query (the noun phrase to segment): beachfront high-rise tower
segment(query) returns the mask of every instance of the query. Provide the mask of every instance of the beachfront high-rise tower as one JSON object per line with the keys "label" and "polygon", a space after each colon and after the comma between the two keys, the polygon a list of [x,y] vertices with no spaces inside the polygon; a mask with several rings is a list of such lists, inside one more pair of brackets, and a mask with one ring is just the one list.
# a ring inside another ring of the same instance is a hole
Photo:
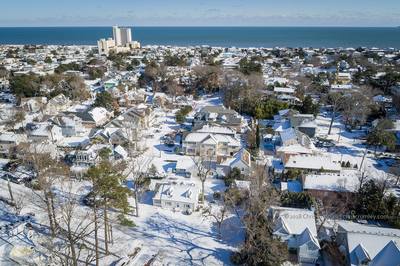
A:
{"label": "beachfront high-rise tower", "polygon": [[113,37],[115,41],[116,46],[124,46],[132,42],[132,38],[131,29],[127,27],[122,27],[114,26],[113,29]]}
{"label": "beachfront high-rise tower", "polygon": [[98,42],[98,50],[100,54],[108,55],[110,51],[117,52],[127,52],[133,49],[137,49],[141,47],[140,43],[136,41],[132,41],[132,35],[131,28],[127,27],[123,27],[113,26],[113,38],[105,39],[100,39]]}

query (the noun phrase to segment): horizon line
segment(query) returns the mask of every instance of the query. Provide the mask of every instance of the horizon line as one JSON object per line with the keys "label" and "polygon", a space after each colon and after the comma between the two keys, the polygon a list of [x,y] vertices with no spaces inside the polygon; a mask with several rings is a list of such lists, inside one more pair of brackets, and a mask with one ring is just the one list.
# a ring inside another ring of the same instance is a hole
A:
{"label": "horizon line", "polygon": [[44,26],[0,26],[0,28],[104,28],[116,26],[127,27],[131,27],[154,28],[154,27],[161,28],[221,28],[400,28],[400,24],[399,26],[362,26],[340,25],[327,25],[309,26],[303,25],[305,26],[291,25],[277,25],[273,26],[265,25],[228,25],[204,25],[206,26],[198,25],[139,25],[133,26],[135,25],[113,24],[115,25],[99,25],[95,26],[91,25],[66,25]]}

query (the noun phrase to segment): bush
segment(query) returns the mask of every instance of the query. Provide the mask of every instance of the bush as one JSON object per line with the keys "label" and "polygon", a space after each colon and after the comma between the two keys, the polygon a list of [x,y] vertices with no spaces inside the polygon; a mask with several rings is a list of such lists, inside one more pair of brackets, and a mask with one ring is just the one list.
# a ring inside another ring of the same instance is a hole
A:
{"label": "bush", "polygon": [[242,175],[240,170],[236,167],[232,169],[224,178],[225,185],[229,188],[234,181],[235,180],[241,180],[243,179],[243,175]]}
{"label": "bush", "polygon": [[59,74],[63,73],[67,71],[80,71],[81,68],[79,64],[75,63],[70,63],[68,64],[62,64],[57,67],[54,71],[55,71],[55,73]]}
{"label": "bush", "polygon": [[190,113],[192,111],[192,107],[190,106],[185,106],[181,108],[176,114],[176,122],[179,123],[184,123],[186,115]]}
{"label": "bush", "polygon": [[109,92],[105,91],[104,92],[98,93],[95,101],[93,106],[96,107],[103,107],[109,111],[113,111],[114,109],[114,104],[113,106],[114,100],[112,96]]}
{"label": "bush", "polygon": [[12,93],[16,94],[19,97],[28,97],[41,96],[40,87],[40,81],[39,77],[33,74],[27,74],[29,75],[14,76],[10,78],[10,85]]}
{"label": "bush", "polygon": [[230,261],[235,265],[241,265],[243,264],[245,260],[242,257],[241,253],[239,252],[233,252],[230,257]]}
{"label": "bush", "polygon": [[301,208],[311,208],[314,204],[315,200],[312,196],[305,192],[297,193],[289,192],[285,192],[281,194],[281,200],[282,206],[286,207]]}
{"label": "bush", "polygon": [[120,225],[128,227],[134,227],[137,225],[134,222],[125,217],[125,215],[121,214],[120,213],[117,217],[120,224]]}
{"label": "bush", "polygon": [[221,198],[221,193],[219,192],[214,192],[213,194],[213,198],[216,200],[220,200]]}

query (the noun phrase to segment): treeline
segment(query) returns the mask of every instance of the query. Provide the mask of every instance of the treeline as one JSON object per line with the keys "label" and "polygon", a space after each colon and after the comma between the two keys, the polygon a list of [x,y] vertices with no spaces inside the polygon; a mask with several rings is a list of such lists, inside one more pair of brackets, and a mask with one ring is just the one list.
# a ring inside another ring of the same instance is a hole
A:
{"label": "treeline", "polygon": [[90,95],[87,89],[83,79],[79,76],[73,75],[65,75],[55,74],[43,76],[39,76],[34,74],[28,74],[24,75],[11,76],[9,79],[11,92],[15,94],[19,98],[32,97],[36,97],[45,96],[51,98],[61,93],[73,100],[84,100],[88,99]]}

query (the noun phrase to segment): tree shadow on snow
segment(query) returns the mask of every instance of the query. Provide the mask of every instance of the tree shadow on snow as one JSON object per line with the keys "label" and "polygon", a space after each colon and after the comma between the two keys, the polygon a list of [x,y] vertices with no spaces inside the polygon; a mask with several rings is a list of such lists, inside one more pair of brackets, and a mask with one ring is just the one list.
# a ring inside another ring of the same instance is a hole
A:
{"label": "tree shadow on snow", "polygon": [[171,250],[176,250],[182,255],[179,259],[186,265],[207,265],[206,258],[213,257],[220,261],[229,262],[230,249],[212,248],[207,247],[206,239],[204,242],[206,244],[197,244],[203,238],[210,238],[215,241],[219,242],[218,237],[216,234],[199,229],[185,223],[170,219],[170,218],[164,215],[157,213],[149,218],[146,222],[150,229],[149,231],[143,228],[131,228],[130,230],[135,231],[136,234],[140,234],[145,238],[144,242],[160,239],[167,241],[167,244],[161,247],[167,251],[171,251],[165,253],[174,254]]}

